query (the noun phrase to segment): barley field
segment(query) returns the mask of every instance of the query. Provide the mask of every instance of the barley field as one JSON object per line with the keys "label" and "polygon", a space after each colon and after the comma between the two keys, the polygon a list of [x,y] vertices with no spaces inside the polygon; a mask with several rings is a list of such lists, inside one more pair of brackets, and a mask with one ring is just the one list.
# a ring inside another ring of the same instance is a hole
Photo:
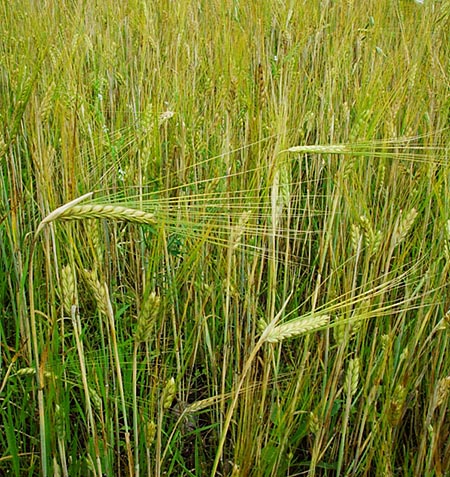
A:
{"label": "barley field", "polygon": [[0,476],[256,477],[389,476],[445,477],[450,475],[450,0],[284,0],[113,0],[2,0],[0,12]]}

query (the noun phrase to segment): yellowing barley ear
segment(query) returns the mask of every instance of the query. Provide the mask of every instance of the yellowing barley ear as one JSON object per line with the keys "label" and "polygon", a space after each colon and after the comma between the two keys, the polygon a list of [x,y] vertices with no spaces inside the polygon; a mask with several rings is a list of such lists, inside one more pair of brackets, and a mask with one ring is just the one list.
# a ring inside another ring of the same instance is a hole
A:
{"label": "yellowing barley ear", "polygon": [[388,420],[392,426],[396,426],[400,421],[402,415],[407,394],[406,388],[402,385],[398,384],[395,389],[393,395],[391,399],[390,404],[388,411]]}
{"label": "yellowing barley ear", "polygon": [[76,276],[75,272],[71,266],[67,265],[61,270],[61,288],[60,292],[62,300],[63,308],[66,316],[70,316],[72,307],[74,305],[78,306],[77,293],[76,280]]}
{"label": "yellowing barley ear", "polygon": [[443,378],[438,382],[438,386],[436,394],[436,400],[435,409],[445,403],[450,393],[450,376],[446,376],[448,377]]}
{"label": "yellowing barley ear", "polygon": [[268,330],[267,334],[266,334],[267,328],[263,333],[262,337],[265,335],[265,342],[272,343],[277,343],[289,338],[295,337],[304,334],[308,333],[321,328],[330,322],[330,315],[321,315],[319,316],[313,316],[305,318],[299,318],[274,327]]}
{"label": "yellowing barley ear", "polygon": [[169,409],[171,406],[176,394],[176,387],[175,380],[172,376],[167,382],[163,390],[162,397],[162,403],[163,409]]}
{"label": "yellowing barley ear", "polygon": [[151,292],[143,301],[138,316],[137,320],[137,324],[135,334],[135,340],[138,342],[144,342],[148,340],[150,336],[160,308],[160,298],[155,292]]}

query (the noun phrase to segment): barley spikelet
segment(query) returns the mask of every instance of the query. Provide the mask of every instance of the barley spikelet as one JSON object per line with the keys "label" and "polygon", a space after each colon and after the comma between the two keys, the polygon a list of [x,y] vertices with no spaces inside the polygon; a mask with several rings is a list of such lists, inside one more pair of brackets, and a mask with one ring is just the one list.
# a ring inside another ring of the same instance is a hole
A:
{"label": "barley spikelet", "polygon": [[157,317],[159,311],[160,305],[160,297],[156,295],[156,293],[152,291],[143,301],[138,316],[137,321],[137,325],[135,335],[135,340],[138,342],[144,342],[148,340],[150,336],[152,329]]}
{"label": "barley spikelet", "polygon": [[299,318],[280,325],[276,326],[269,332],[265,338],[265,341],[271,343],[277,343],[289,338],[313,331],[322,327],[328,323],[330,319],[330,315],[322,315],[320,316],[314,316],[306,318]]}

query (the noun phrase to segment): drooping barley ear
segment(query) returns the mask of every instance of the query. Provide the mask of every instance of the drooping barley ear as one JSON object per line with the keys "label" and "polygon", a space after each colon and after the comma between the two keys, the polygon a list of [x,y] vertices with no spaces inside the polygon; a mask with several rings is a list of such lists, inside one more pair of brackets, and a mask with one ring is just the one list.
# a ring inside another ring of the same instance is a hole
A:
{"label": "drooping barley ear", "polygon": [[104,204],[77,205],[82,201],[92,196],[92,193],[88,193],[56,209],[41,221],[36,232],[36,236],[40,232],[45,225],[56,220],[70,220],[105,219],[120,220],[137,223],[155,225],[156,220],[153,214],[140,210],[116,205]]}
{"label": "drooping barley ear", "polygon": [[93,294],[97,304],[98,309],[103,315],[108,316],[108,306],[109,298],[106,293],[106,289],[100,282],[97,277],[97,273],[93,271],[84,270],[84,275],[87,282]]}
{"label": "drooping barley ear", "polygon": [[393,395],[391,399],[390,404],[388,411],[388,419],[391,426],[396,426],[400,421],[403,411],[405,402],[407,395],[407,390],[402,384],[398,384],[395,388]]}
{"label": "drooping barley ear", "polygon": [[61,295],[63,307],[66,316],[70,316],[72,307],[74,305],[78,307],[77,288],[77,284],[76,275],[74,269],[70,265],[66,265],[61,271]]}
{"label": "drooping barley ear", "polygon": [[162,403],[163,409],[169,409],[171,406],[176,394],[176,385],[175,380],[172,376],[167,382],[163,390],[162,397]]}
{"label": "drooping barley ear", "polygon": [[144,224],[154,225],[157,223],[154,215],[150,213],[140,210],[126,207],[104,204],[92,204],[88,205],[76,205],[58,215],[58,220],[82,220],[95,218],[102,219],[107,219],[120,220]]}
{"label": "drooping barley ear", "polygon": [[155,292],[151,292],[147,297],[145,297],[141,304],[141,307],[137,319],[137,324],[134,339],[138,342],[146,342],[149,338],[155,322],[160,308],[160,298]]}
{"label": "drooping barley ear", "polygon": [[359,358],[352,358],[349,362],[346,379],[346,391],[349,396],[354,396],[358,389],[359,377],[359,369],[360,367]]}
{"label": "drooping barley ear", "polygon": [[405,239],[413,225],[418,213],[414,207],[410,212],[405,215],[401,212],[397,222],[398,224],[393,238],[395,247],[399,244]]}
{"label": "drooping barley ear", "polygon": [[289,338],[295,337],[321,328],[330,322],[330,315],[321,315],[319,316],[314,316],[303,318],[302,317],[274,327],[270,330],[270,326],[264,331],[262,337],[267,332],[264,341],[270,343],[277,343]]}

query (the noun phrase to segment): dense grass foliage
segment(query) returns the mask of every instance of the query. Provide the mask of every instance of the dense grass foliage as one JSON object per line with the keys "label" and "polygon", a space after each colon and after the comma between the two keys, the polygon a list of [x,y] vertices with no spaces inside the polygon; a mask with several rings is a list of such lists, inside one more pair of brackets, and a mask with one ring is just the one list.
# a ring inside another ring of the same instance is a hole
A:
{"label": "dense grass foliage", "polygon": [[445,476],[450,472],[450,349],[449,277],[450,263],[450,4],[448,0],[249,1],[227,0],[34,1],[4,0],[0,10],[0,474],[20,476],[377,476]]}

